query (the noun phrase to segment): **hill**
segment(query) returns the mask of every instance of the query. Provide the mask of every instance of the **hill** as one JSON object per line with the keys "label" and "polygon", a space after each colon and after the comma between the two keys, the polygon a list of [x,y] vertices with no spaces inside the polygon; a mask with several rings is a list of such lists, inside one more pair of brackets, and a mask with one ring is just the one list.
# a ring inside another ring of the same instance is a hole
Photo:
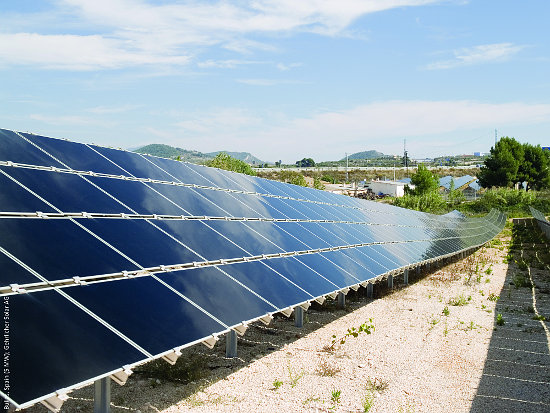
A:
{"label": "hill", "polygon": [[[355,153],[348,156],[348,159],[374,159],[389,156],[375,150],[370,150],[368,151],[364,151]],[[345,161],[345,158],[341,159]]]}
{"label": "hill", "polygon": [[257,165],[265,163],[265,162],[247,152],[239,152],[222,151],[218,151],[216,152],[206,153],[206,155],[213,157],[217,155],[222,152],[226,153],[232,157],[243,161],[250,164],[254,164]]}
{"label": "hill", "polygon": [[[175,159],[179,156],[182,161],[193,163],[203,163],[213,158],[222,151],[208,153],[203,153],[198,151],[188,150],[163,144],[150,144],[134,150],[134,152],[172,159]],[[251,164],[260,164],[264,162],[247,152],[234,152],[224,151],[234,158],[238,159]]]}

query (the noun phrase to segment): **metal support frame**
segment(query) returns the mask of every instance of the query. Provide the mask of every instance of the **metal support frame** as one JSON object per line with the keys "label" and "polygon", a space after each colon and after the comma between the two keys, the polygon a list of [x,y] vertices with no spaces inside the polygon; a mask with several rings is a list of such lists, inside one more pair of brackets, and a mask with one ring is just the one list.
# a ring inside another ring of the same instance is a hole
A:
{"label": "metal support frame", "polygon": [[338,295],[338,307],[341,308],[345,308],[346,302],[346,297],[344,293],[343,292],[339,292]]}
{"label": "metal support frame", "polygon": [[368,283],[367,286],[367,298],[373,298],[373,285],[372,283]]}
{"label": "metal support frame", "polygon": [[232,330],[230,330],[226,335],[226,357],[229,358],[233,358],[237,357],[237,335],[236,331]]}
{"label": "metal support frame", "polygon": [[111,381],[110,377],[105,377],[94,382],[94,413],[109,413],[110,411],[111,388],[110,387]]}
{"label": "metal support frame", "polygon": [[421,272],[421,267],[422,266],[418,265],[416,267],[416,273],[418,276]]}
{"label": "metal support frame", "polygon": [[303,327],[304,315],[304,309],[301,307],[299,306],[294,309],[294,323],[295,327],[301,328]]}
{"label": "metal support frame", "polygon": [[403,273],[404,283],[406,285],[408,285],[409,281],[408,282],[409,274],[409,269],[407,269],[409,268],[405,269]]}
{"label": "metal support frame", "polygon": [[393,288],[393,278],[394,278],[392,274],[389,274],[388,277],[387,281],[388,287],[389,289]]}

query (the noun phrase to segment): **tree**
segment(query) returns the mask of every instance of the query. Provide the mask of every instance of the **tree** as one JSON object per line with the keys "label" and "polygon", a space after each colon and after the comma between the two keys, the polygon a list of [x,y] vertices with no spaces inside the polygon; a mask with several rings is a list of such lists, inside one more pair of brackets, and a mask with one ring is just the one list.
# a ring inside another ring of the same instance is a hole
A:
{"label": "tree", "polygon": [[415,185],[415,189],[408,191],[414,195],[423,195],[434,192],[437,192],[439,188],[439,181],[438,177],[428,170],[426,166],[422,163],[418,165],[417,172],[411,176],[411,184]]}
{"label": "tree", "polygon": [[449,203],[453,206],[457,205],[464,201],[465,201],[465,197],[463,193],[458,189],[455,188],[455,183],[454,179],[451,179],[449,193],[447,199]]}
{"label": "tree", "polygon": [[256,175],[252,169],[250,165],[241,160],[232,157],[225,152],[221,152],[214,158],[206,163],[207,166],[214,167],[221,169],[237,172],[249,175]]}
{"label": "tree", "polygon": [[521,182],[527,182],[526,190],[534,189],[539,190],[550,187],[550,151],[544,151],[539,145],[535,146],[527,143],[523,144],[524,153],[524,157],[519,167],[518,175]]}
{"label": "tree", "polygon": [[500,187],[511,187],[518,182],[523,182],[519,173],[518,175],[520,165],[524,158],[524,146],[513,138],[502,137],[490,151],[490,154],[485,161],[479,173],[479,181],[481,186],[487,188],[495,186]]}
{"label": "tree", "polygon": [[315,161],[311,158],[303,158],[302,160],[298,161],[296,161],[296,166],[299,167],[314,167],[315,165]]}
{"label": "tree", "polygon": [[296,171],[286,170],[281,171],[279,177],[280,181],[300,186],[304,186],[304,187],[308,186],[306,181],[304,175]]}

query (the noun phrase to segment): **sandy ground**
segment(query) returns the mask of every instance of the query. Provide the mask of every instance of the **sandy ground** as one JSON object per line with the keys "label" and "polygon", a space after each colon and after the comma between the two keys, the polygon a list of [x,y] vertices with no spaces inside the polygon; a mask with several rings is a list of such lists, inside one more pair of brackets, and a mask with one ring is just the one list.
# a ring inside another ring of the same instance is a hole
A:
{"label": "sandy ground", "polygon": [[[333,301],[307,310],[303,329],[295,327],[292,318],[276,317],[270,325],[253,324],[238,342],[238,359],[225,359],[225,344],[223,338],[212,351],[199,345],[186,350],[175,368],[170,369],[163,361],[157,373],[135,372],[124,387],[112,384],[112,412],[356,412],[502,412],[509,411],[550,412],[550,357],[548,322],[533,320],[534,315],[545,315],[550,318],[550,268],[532,252],[548,250],[548,245],[525,245],[512,253],[533,257],[525,269],[508,256],[511,232],[508,228],[495,241],[465,259],[417,276],[412,272],[408,287],[396,278],[392,291],[376,285],[374,299],[367,299],[362,291],[349,293],[345,309],[339,309]],[[62,411],[69,412],[93,411],[93,387],[89,387],[72,392]],[[334,337],[345,337],[348,329],[372,325],[368,331],[331,346]],[[533,280],[535,287],[510,284],[518,274]],[[180,376],[186,384],[167,380],[169,374]],[[44,407],[29,408],[29,412],[46,412]],[[497,314],[502,314],[504,325],[496,325]]]}

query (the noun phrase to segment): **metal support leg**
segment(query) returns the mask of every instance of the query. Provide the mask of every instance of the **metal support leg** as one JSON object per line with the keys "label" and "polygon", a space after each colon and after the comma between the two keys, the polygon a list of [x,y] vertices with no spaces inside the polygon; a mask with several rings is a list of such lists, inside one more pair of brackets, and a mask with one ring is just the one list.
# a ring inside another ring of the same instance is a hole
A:
{"label": "metal support leg", "polygon": [[303,308],[298,306],[294,310],[294,323],[295,327],[302,328],[303,326],[304,315],[304,311]]}
{"label": "metal support leg", "polygon": [[232,330],[226,334],[226,357],[230,358],[234,358],[237,357],[237,333],[233,330]]}
{"label": "metal support leg", "polygon": [[418,276],[421,272],[421,266],[419,265],[417,266],[416,267],[416,273]]}
{"label": "metal support leg", "polygon": [[388,284],[388,288],[393,288],[393,275],[389,274],[391,275],[388,275],[387,284]]}
{"label": "metal support leg", "polygon": [[373,285],[372,283],[368,283],[367,286],[367,298],[373,298]]}
{"label": "metal support leg", "polygon": [[409,269],[405,269],[404,272],[403,276],[404,278],[404,284],[407,285],[408,285],[408,279],[409,273]]}
{"label": "metal support leg", "polygon": [[95,388],[94,399],[94,413],[110,413],[110,376],[102,379],[96,380],[94,384]]}
{"label": "metal support leg", "polygon": [[341,292],[339,292],[338,295],[338,307],[341,308],[345,308],[345,300],[346,302],[345,294]]}

